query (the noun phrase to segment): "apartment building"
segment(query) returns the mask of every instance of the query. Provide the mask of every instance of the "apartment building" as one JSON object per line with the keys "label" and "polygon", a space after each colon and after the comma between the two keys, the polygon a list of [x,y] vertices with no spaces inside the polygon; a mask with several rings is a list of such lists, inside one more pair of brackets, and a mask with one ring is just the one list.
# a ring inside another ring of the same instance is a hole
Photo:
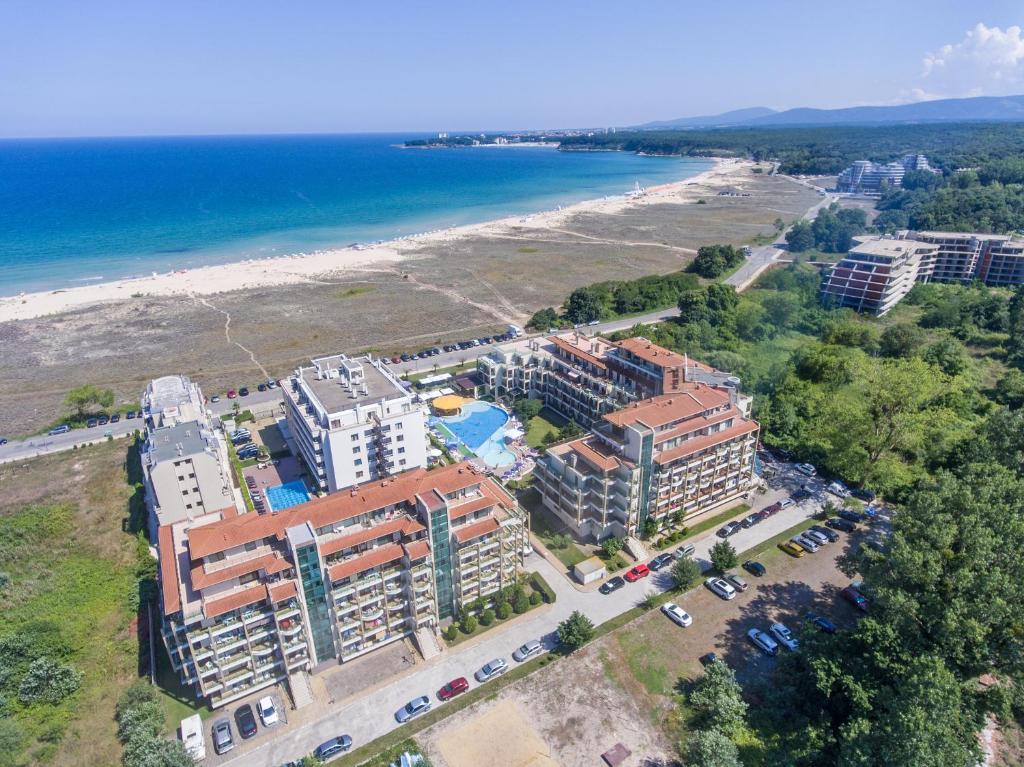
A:
{"label": "apartment building", "polygon": [[922,154],[908,154],[895,161],[888,163],[877,163],[866,160],[854,161],[850,166],[840,173],[837,182],[837,191],[870,195],[878,195],[887,187],[900,187],[907,171],[926,171],[934,173],[939,172],[931,167],[927,159]]}
{"label": "apartment building", "polygon": [[210,513],[235,512],[240,499],[234,492],[226,443],[206,408],[200,388],[186,376],[167,376],[151,381],[142,398],[142,412],[146,427],[146,439],[142,447],[141,455],[150,539],[155,541],[158,529],[163,525],[196,519]]}
{"label": "apartment building", "polygon": [[866,236],[854,238],[856,243],[845,257],[825,274],[821,291],[822,300],[831,305],[845,306],[882,316],[907,294],[916,282],[968,283],[976,279],[992,286],[1010,287],[1024,284],[1024,242],[1005,235],[904,230],[888,236]]}
{"label": "apartment building", "polygon": [[353,358],[341,354],[313,359],[310,366],[298,368],[284,385],[287,423],[295,451],[299,454],[322,491],[333,492],[427,465],[427,445],[425,413],[402,384],[381,361],[368,356]]}
{"label": "apartment building", "polygon": [[440,621],[453,617],[467,604],[517,582],[528,537],[528,520],[513,498],[494,480],[466,466],[456,465],[430,471],[418,469],[314,500],[272,515],[245,514],[162,526],[159,531],[162,632],[174,669],[199,698],[217,707],[326,663],[343,663],[418,632],[436,632]]}
{"label": "apartment building", "polygon": [[745,414],[734,386],[682,382],[677,392],[637,401],[613,413],[606,414],[586,437],[549,448],[533,473],[545,507],[582,538],[596,540],[640,534],[649,518],[661,529],[682,520],[690,519],[743,495],[752,485],[754,457],[759,426]]}
{"label": "apartment building", "polygon": [[846,256],[831,268],[823,279],[821,298],[827,305],[845,307],[881,316],[891,310],[913,287],[917,280],[928,281],[939,246],[917,240],[868,236],[855,238],[855,243]]}

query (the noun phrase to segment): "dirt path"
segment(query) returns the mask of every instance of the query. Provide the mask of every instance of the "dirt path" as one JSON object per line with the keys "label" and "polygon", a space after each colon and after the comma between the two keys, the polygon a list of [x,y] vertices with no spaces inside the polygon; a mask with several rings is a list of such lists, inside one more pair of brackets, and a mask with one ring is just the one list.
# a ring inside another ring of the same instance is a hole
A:
{"label": "dirt path", "polygon": [[227,310],[221,309],[212,304],[205,298],[193,295],[192,298],[199,303],[211,309],[224,315],[225,319],[224,330],[224,334],[227,342],[237,347],[249,356],[252,361],[260,370],[265,381],[272,377],[256,357],[254,352],[237,341],[232,339],[230,331],[231,315]]}

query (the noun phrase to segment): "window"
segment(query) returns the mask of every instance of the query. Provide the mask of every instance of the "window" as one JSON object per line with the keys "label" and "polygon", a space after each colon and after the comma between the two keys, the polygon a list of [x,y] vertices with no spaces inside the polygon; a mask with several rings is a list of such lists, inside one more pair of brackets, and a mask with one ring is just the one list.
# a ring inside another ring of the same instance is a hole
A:
{"label": "window", "polygon": [[258,573],[249,573],[239,577],[239,584],[244,585],[250,583],[259,579]]}
{"label": "window", "polygon": [[405,452],[405,448],[403,447],[399,447],[397,452],[400,454],[402,454]]}
{"label": "window", "polygon": [[360,446],[356,446],[352,448],[352,450],[353,454],[357,454],[361,453],[361,448]]}
{"label": "window", "polygon": [[224,560],[225,556],[224,552],[216,552],[207,556],[206,559],[207,563],[217,563]]}
{"label": "window", "polygon": [[402,442],[400,441],[404,441],[404,435],[397,435],[396,440],[397,441]]}
{"label": "window", "polygon": [[192,504],[186,504],[186,509],[192,509]]}
{"label": "window", "polygon": [[397,430],[401,430],[403,428],[403,424],[400,420],[399,422],[396,422],[395,427]]}
{"label": "window", "polygon": [[256,541],[247,542],[244,546],[244,550],[248,553],[257,549],[260,543]]}
{"label": "window", "polygon": [[359,440],[359,436],[356,432],[351,435],[351,440],[352,442],[356,442]]}
{"label": "window", "polygon": [[185,477],[183,475],[179,475],[178,478],[179,481],[184,481]]}
{"label": "window", "polygon": [[364,436],[367,438],[372,438],[373,434],[372,430],[368,430],[364,432]]}
{"label": "window", "polygon": [[188,473],[188,477],[194,479],[196,475],[195,474],[194,472],[189,474]]}
{"label": "window", "polygon": [[355,476],[358,479],[363,477],[364,475],[364,471],[356,471]]}
{"label": "window", "polygon": [[360,458],[354,460],[354,465],[356,466],[360,466],[363,464],[363,460]]}
{"label": "window", "polygon": [[400,459],[399,461],[399,465],[406,465],[406,459]]}

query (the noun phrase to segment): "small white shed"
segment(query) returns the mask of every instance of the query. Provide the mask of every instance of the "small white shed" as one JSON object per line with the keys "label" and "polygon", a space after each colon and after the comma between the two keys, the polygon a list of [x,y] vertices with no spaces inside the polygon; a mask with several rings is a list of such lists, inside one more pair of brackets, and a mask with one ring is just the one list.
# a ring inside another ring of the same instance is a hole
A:
{"label": "small white shed", "polygon": [[607,574],[605,563],[595,556],[577,563],[573,568],[575,576],[580,583],[587,584],[604,578]]}

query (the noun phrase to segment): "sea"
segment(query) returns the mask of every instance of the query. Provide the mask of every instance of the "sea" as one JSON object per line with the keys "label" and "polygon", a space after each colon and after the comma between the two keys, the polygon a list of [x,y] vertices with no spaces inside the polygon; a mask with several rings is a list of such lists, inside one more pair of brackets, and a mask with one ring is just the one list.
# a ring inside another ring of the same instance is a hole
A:
{"label": "sea", "polygon": [[422,134],[320,135],[18,140],[0,140],[0,295],[64,288],[205,265],[299,253],[391,239],[441,228],[542,211],[584,200],[626,193],[635,188],[685,179],[713,166],[709,160],[641,156],[623,152],[563,152],[547,147],[494,147],[406,149],[401,144]]}

